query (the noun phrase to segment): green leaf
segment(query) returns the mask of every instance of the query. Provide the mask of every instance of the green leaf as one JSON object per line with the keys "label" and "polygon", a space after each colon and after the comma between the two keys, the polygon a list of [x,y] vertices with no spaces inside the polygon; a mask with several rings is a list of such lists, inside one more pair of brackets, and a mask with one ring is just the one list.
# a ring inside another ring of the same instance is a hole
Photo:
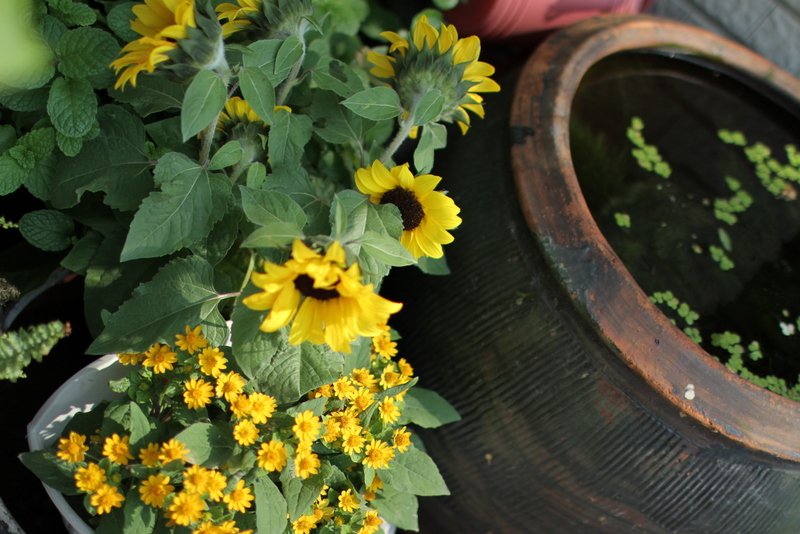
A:
{"label": "green leaf", "polygon": [[269,80],[273,87],[277,85],[281,80],[277,79],[274,72],[275,61],[279,50],[284,41],[280,39],[269,39],[256,41],[249,45],[243,54],[242,61],[245,68],[258,68]]}
{"label": "green leaf", "polygon": [[446,146],[447,138],[447,132],[445,126],[437,123],[430,123],[423,127],[419,142],[414,152],[414,165],[418,173],[422,174],[430,172],[434,164],[434,151]]}
{"label": "green leaf", "polygon": [[71,271],[81,275],[86,275],[86,272],[103,239],[102,233],[91,230],[78,240],[67,255],[60,262],[61,266]]}
{"label": "green leaf", "polygon": [[392,461],[388,469],[379,470],[379,475],[386,486],[400,492],[424,496],[449,495],[449,491],[434,462],[427,454],[414,447],[405,452],[397,455]]}
{"label": "green leaf", "polygon": [[128,85],[124,91],[109,89],[109,94],[117,101],[130,104],[140,116],[145,117],[151,114],[170,109],[180,109],[186,88],[185,86],[157,74],[138,77],[136,88]]}
{"label": "green leaf", "polygon": [[283,222],[293,223],[297,228],[302,228],[306,225],[307,217],[301,206],[287,195],[277,191],[266,191],[240,186],[242,208],[248,220],[258,225],[264,225]]}
{"label": "green leaf", "polygon": [[238,237],[239,224],[242,218],[241,210],[237,209],[229,209],[225,215],[213,228],[208,237],[192,247],[192,252],[203,257],[213,266],[219,264],[226,256]]}
{"label": "green leaf", "polygon": [[243,153],[240,142],[235,139],[224,144],[212,157],[208,166],[209,170],[220,170],[227,167],[233,166],[241,160]]}
{"label": "green leaf", "polygon": [[406,530],[419,531],[418,518],[418,499],[413,494],[397,492],[386,487],[372,503],[372,504],[378,511],[383,519],[389,523]]}
{"label": "green leaf", "polygon": [[204,129],[215,119],[225,104],[227,93],[226,84],[218,74],[209,70],[201,70],[194,78],[187,89],[183,99],[181,114],[181,129],[184,142]]}
{"label": "green leaf", "polygon": [[284,167],[295,167],[301,160],[305,146],[311,138],[312,130],[312,123],[309,116],[280,111],[274,114],[274,121],[270,126],[270,133],[268,137],[268,145],[269,161],[273,169]]}
{"label": "green leaf", "polygon": [[56,53],[59,59],[58,70],[68,78],[83,78],[111,71],[109,65],[119,54],[120,47],[116,39],[108,33],[97,28],[82,27],[65,32],[59,40]]}
{"label": "green leaf", "polygon": [[366,0],[350,0],[345,2],[341,0],[316,0],[314,3],[315,13],[320,13],[320,18],[324,16],[328,17],[325,23],[330,25],[332,33],[341,33],[347,35],[353,36],[357,34],[362,23],[369,13],[370,9]]}
{"label": "green leaf", "polygon": [[49,87],[43,87],[4,95],[0,93],[0,104],[13,111],[36,111],[46,108],[49,91]]}
{"label": "green leaf", "polygon": [[[294,521],[299,517],[309,512],[312,505],[319,495],[323,485],[322,477],[316,475],[303,480],[298,478],[292,477],[285,480],[282,476],[282,488],[286,501],[290,518],[290,521]],[[284,474],[288,471],[284,469]]]}
{"label": "green leaf", "polygon": [[254,380],[267,391],[275,395],[279,403],[295,402],[303,395],[315,388],[330,383],[340,376],[343,365],[343,356],[318,345],[307,343],[296,345],[289,344],[285,330],[270,334],[260,332],[251,339],[233,337],[233,354],[238,364],[247,377]]}
{"label": "green leaf", "polygon": [[12,125],[4,124],[0,126],[0,154],[5,152],[16,144],[17,137],[15,129]]}
{"label": "green leaf", "polygon": [[436,428],[445,424],[459,421],[461,418],[457,411],[443,398],[436,392],[420,387],[416,387],[409,391],[405,398],[405,406],[398,424],[407,424],[412,423],[424,428]]}
{"label": "green leaf", "polygon": [[144,443],[140,443],[151,430],[149,420],[147,416],[142,410],[138,404],[134,402],[130,402],[130,427],[128,430],[130,434],[130,443],[133,448],[137,448]]}
{"label": "green leaf", "polygon": [[95,139],[85,143],[82,152],[73,158],[64,158],[59,161],[59,172],[57,178],[52,184],[51,201],[56,208],[62,209],[74,206],[86,191],[107,193],[103,201],[113,208],[125,211],[137,208],[142,199],[152,187],[149,159],[146,152],[144,127],[140,119],[119,106],[111,105],[102,107],[98,114],[100,122],[101,134]]}
{"label": "green leaf", "polygon": [[407,249],[395,238],[388,236],[381,235],[375,232],[365,232],[361,240],[361,246],[363,251],[386,264],[392,266],[403,266],[415,264],[417,262]]}
{"label": "green leaf", "polygon": [[61,212],[53,210],[36,210],[27,213],[21,218],[19,224],[21,233],[27,241],[41,250],[50,251],[57,251],[65,249],[71,245],[75,229],[73,221],[70,217]]}
{"label": "green leaf", "polygon": [[91,354],[102,354],[114,352],[143,351],[158,339],[172,342],[176,333],[182,331],[185,325],[202,324],[207,332],[211,328],[224,328],[224,321],[216,306],[226,296],[217,294],[213,287],[213,271],[211,265],[200,257],[175,258],[157,273],[152,280],[138,287],[133,297],[122,305],[109,319],[104,330],[87,350]]}
{"label": "green leaf", "polygon": [[245,67],[241,72],[239,78],[240,88],[245,99],[264,122],[269,123],[273,121],[275,102],[275,93],[274,88],[268,77],[263,73],[261,69],[254,67]]}
{"label": "green leaf", "polygon": [[333,58],[326,67],[318,68],[312,72],[312,80],[319,88],[331,91],[342,97],[347,98],[365,89],[364,83],[351,67],[341,61]]}
{"label": "green leaf", "polygon": [[7,195],[17,190],[22,184],[29,172],[23,168],[13,159],[7,154],[3,154],[0,158],[0,195]]}
{"label": "green leaf", "polygon": [[287,78],[292,69],[301,59],[304,53],[304,46],[301,40],[296,36],[292,35],[285,39],[278,50],[275,60],[274,69],[273,85],[276,85]]}
{"label": "green leaf", "polygon": [[314,133],[329,143],[336,144],[355,143],[361,147],[364,140],[364,132],[366,127],[365,119],[361,118],[339,104],[339,99],[335,94],[329,91],[319,91],[315,94],[311,109],[311,113],[315,123]]}
{"label": "green leaf", "polygon": [[257,526],[256,531],[260,534],[283,534],[287,524],[287,503],[280,491],[265,472],[259,470],[254,483],[255,491],[255,509]]}
{"label": "green leaf", "polygon": [[32,177],[43,171],[47,167],[49,158],[55,148],[54,130],[50,128],[37,128],[19,138],[14,145],[5,152],[0,158],[0,194],[4,195],[13,192],[22,184],[28,185]]}
{"label": "green leaf", "polygon": [[125,42],[132,42],[141,36],[131,29],[130,24],[136,18],[131,9],[137,4],[133,2],[116,2],[108,13],[106,21],[110,29],[121,39]]}
{"label": "green leaf", "polygon": [[423,273],[436,276],[445,276],[451,273],[444,256],[438,258],[422,257],[418,259],[417,266]]}
{"label": "green leaf", "polygon": [[65,136],[60,132],[56,132],[56,140],[59,148],[65,156],[72,157],[77,155],[81,150],[83,146],[83,138],[81,137],[77,138]]}
{"label": "green leaf", "polygon": [[191,463],[208,467],[217,467],[223,464],[231,455],[234,444],[232,434],[227,425],[206,423],[201,422],[193,424],[174,437],[186,446],[189,450],[188,459]]}
{"label": "green leaf", "polygon": [[399,209],[395,205],[390,203],[384,204],[374,204],[370,202],[367,206],[367,220],[365,230],[378,233],[382,235],[390,236],[399,239],[403,230],[403,224]]}
{"label": "green leaf", "polygon": [[83,26],[88,26],[92,24],[96,21],[96,15],[93,9],[85,4],[68,0],[46,0],[50,7],[50,13],[54,15],[67,25],[72,26],[76,25]]}
{"label": "green leaf", "polygon": [[44,483],[54,489],[66,495],[76,495],[80,493],[75,486],[71,470],[58,460],[54,454],[42,450],[22,453],[19,457],[23,464],[29,469]]}
{"label": "green leaf", "polygon": [[155,527],[157,516],[156,509],[146,505],[142,502],[138,487],[132,487],[128,492],[125,501],[123,514],[124,518],[122,534],[148,534],[152,532]]}
{"label": "green leaf", "polygon": [[[335,195],[331,211],[331,226],[333,229],[332,237],[342,242],[354,241],[362,237],[366,228],[368,199],[363,195],[353,190],[343,190]],[[358,253],[358,248],[356,245],[353,252]]]}
{"label": "green leaf", "polygon": [[393,89],[386,87],[376,87],[361,91],[342,101],[342,104],[359,116],[376,121],[390,119],[399,116],[403,111],[398,94]]}
{"label": "green leaf", "polygon": [[100,516],[97,527],[93,534],[118,534],[124,530],[124,508],[114,508],[111,512]]}
{"label": "green leaf", "polygon": [[437,89],[430,89],[419,101],[414,111],[413,118],[414,124],[421,126],[437,118],[443,109],[444,101],[444,97],[441,91]]}
{"label": "green leaf", "polygon": [[48,99],[47,110],[54,127],[60,132],[69,137],[81,137],[89,133],[92,128],[96,123],[98,110],[97,101],[93,88],[88,81],[81,79],[73,79],[57,78],[52,84]]}
{"label": "green leaf", "polygon": [[247,248],[283,248],[290,244],[296,239],[302,239],[305,237],[303,231],[293,223],[287,222],[276,222],[267,224],[255,230],[244,239],[241,246]]}
{"label": "green leaf", "polygon": [[168,153],[159,159],[154,175],[156,184],[160,185],[161,191],[152,192],[142,203],[133,220],[121,257],[122,262],[134,259],[163,256],[192,245],[208,235],[213,225],[225,215],[218,207],[224,206],[231,194],[227,180],[221,175],[210,173],[185,155],[177,153]]}

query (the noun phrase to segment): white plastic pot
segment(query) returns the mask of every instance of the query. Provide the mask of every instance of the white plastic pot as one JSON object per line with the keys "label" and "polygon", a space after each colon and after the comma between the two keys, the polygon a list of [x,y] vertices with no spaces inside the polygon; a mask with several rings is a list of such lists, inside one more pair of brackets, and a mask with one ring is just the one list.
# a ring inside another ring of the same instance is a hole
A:
{"label": "white plastic pot", "polygon": [[[106,355],[80,370],[54,392],[30,422],[27,430],[28,444],[31,451],[47,448],[57,441],[68,421],[77,413],[89,411],[100,402],[112,400],[120,395],[111,391],[108,386],[109,381],[126,376],[130,370],[118,364],[116,355]],[[93,531],[67,502],[64,495],[44,484],[46,491],[61,514],[68,532],[76,534],[92,534]]]}

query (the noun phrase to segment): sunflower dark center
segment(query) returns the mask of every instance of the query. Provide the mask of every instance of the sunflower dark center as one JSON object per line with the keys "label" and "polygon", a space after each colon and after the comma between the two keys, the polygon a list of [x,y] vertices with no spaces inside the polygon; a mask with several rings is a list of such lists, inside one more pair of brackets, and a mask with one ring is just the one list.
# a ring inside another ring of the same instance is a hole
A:
{"label": "sunflower dark center", "polygon": [[381,199],[380,204],[386,204],[391,203],[398,207],[403,221],[404,230],[409,231],[419,226],[424,217],[424,211],[422,205],[414,194],[414,193],[400,187],[397,187],[384,193]]}
{"label": "sunflower dark center", "polygon": [[304,296],[323,301],[332,299],[338,297],[339,293],[335,290],[315,288],[313,285],[314,281],[311,277],[305,274],[301,274],[295,278],[294,283],[297,290],[301,292]]}

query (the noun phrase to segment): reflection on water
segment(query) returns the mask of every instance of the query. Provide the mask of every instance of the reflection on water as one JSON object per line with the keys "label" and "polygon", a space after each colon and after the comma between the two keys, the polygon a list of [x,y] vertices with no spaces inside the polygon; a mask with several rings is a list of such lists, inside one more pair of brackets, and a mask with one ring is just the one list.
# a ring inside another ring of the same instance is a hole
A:
{"label": "reflection on water", "polygon": [[[800,174],[789,163],[784,146],[798,144],[798,110],[776,104],[735,79],[679,57],[635,53],[610,57],[587,72],[574,101],[571,120],[571,150],[579,181],[597,224],[639,284],[649,295],[671,290],[672,296],[659,293],[660,307],[692,336],[701,335],[704,348],[723,361],[741,351],[747,367],[761,376],[776,375],[795,385],[800,369],[800,204],[795,199],[800,185],[793,182]],[[655,149],[640,148],[636,160],[631,151],[636,148],[629,137],[631,124],[642,134],[644,145],[652,145],[671,170],[668,178],[642,168]],[[745,148],[725,143],[718,137],[720,129],[742,132],[747,140]],[[771,148],[771,155],[750,147],[749,159],[744,150],[758,141]],[[687,323],[687,308],[696,312],[700,319]],[[741,338],[713,336],[728,331]],[[753,159],[762,160],[758,178]],[[792,398],[800,394],[800,388],[789,393]],[[772,389],[779,390],[782,386],[773,382]]]}

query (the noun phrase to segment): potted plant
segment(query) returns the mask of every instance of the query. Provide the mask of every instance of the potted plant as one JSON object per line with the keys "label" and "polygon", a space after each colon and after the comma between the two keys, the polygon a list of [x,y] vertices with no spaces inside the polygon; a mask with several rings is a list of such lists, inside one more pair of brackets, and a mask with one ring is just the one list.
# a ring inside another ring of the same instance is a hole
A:
{"label": "potted plant", "polygon": [[[129,397],[95,410],[102,441],[116,434],[136,454],[144,427],[177,435],[196,425],[232,424],[219,399],[210,412],[186,404],[178,410],[187,381],[205,392],[211,381],[198,366],[194,348],[217,347],[248,395],[269,395],[279,412],[306,405],[323,422],[331,417],[324,407],[344,404],[330,396],[329,385],[358,376],[365,380],[361,428],[368,429],[379,403],[404,392],[375,385],[367,375],[396,355],[395,334],[386,324],[401,306],[376,292],[392,267],[414,265],[434,275],[448,272],[442,253],[461,221],[458,207],[438,186],[442,178],[430,174],[436,151],[446,145],[448,122],[467,132],[471,115],[484,116],[482,92],[498,91],[491,65],[479,61],[480,43],[476,37],[461,38],[453,26],[436,27],[420,16],[411,29],[377,33],[366,2],[329,3],[323,0],[240,1],[232,3],[157,0],[144,3],[110,2],[96,9],[81,3],[49,1],[33,14],[34,29],[55,58],[41,78],[0,95],[8,140],[1,156],[5,195],[31,193],[42,205],[15,221],[28,244],[54,252],[59,265],[84,277],[86,320],[94,337],[89,354],[118,354],[150,362],[110,388]],[[87,492],[86,509],[99,516],[99,529],[115,529],[118,521],[145,521],[132,492],[131,511],[109,503],[135,486],[132,467],[106,455],[106,482],[126,486]],[[85,466],[89,435],[80,432],[60,455],[37,451],[26,457],[26,465],[47,479],[56,469],[71,476]],[[433,427],[457,416],[438,395],[420,389],[409,417]],[[414,138],[413,165],[394,160],[407,139]],[[290,468],[286,484],[298,491],[308,482]],[[409,494],[400,498],[407,506],[398,524],[414,525]],[[373,50],[363,45],[362,34],[382,40]],[[224,460],[194,457],[195,464],[220,465]],[[195,441],[207,450],[210,436],[204,430]],[[138,388],[160,391],[158,399],[146,398]],[[398,378],[402,362],[393,370],[378,372]],[[157,376],[179,361],[174,375]]]}
{"label": "potted plant", "polygon": [[[792,149],[782,149],[795,136],[800,82],[749,50],[702,30],[645,16],[589,20],[550,37],[520,71],[514,96],[490,102],[509,115],[495,114],[436,163],[460,179],[456,200],[462,208],[484,213],[483,221],[465,221],[460,230],[467,238],[447,250],[454,275],[434,285],[410,274],[402,283],[421,287],[406,303],[423,312],[400,324],[408,340],[430,339],[436,365],[412,353],[409,361],[465,416],[462,424],[425,437],[429,452],[449,451],[439,466],[451,486],[452,496],[426,505],[434,528],[525,530],[558,531],[791,532],[799,520],[795,500],[800,492],[798,402],[748,381],[725,367],[729,350],[755,375],[781,389],[752,359],[751,337],[738,330],[745,343],[721,335],[715,347],[711,335],[725,329],[700,329],[707,342],[702,348],[692,338],[699,306],[680,306],[698,294],[712,301],[724,295],[712,281],[770,264],[776,256],[754,254],[764,247],[776,249],[794,233]],[[687,253],[703,266],[686,269],[672,233],[703,219],[706,233],[693,236]],[[758,230],[750,248],[730,228],[731,213],[743,220],[759,214],[760,224],[783,220],[768,230],[750,223],[744,227]],[[631,255],[653,272],[671,270],[673,283],[649,288],[636,266],[625,266]],[[750,314],[751,327],[768,319],[774,336],[784,335],[772,315]],[[697,204],[664,185],[671,180],[692,188]],[[791,370],[783,378],[790,393],[798,377]],[[737,264],[731,268],[711,246],[716,245]],[[755,199],[750,208],[737,186],[734,179]],[[638,243],[613,238],[639,231]],[[772,156],[756,146],[756,140],[772,144]],[[727,301],[717,301],[717,315],[728,312]],[[637,159],[654,171],[672,176],[668,179],[640,168]],[[795,290],[796,279],[781,286],[788,295]],[[731,241],[724,245],[717,228],[725,229]],[[482,158],[465,159],[456,155],[481,152]],[[647,196],[660,185],[666,197]],[[679,82],[694,88],[694,93],[678,90]],[[778,197],[760,184],[762,175]],[[741,153],[747,147],[756,166]],[[479,357],[462,358],[467,350]]]}

